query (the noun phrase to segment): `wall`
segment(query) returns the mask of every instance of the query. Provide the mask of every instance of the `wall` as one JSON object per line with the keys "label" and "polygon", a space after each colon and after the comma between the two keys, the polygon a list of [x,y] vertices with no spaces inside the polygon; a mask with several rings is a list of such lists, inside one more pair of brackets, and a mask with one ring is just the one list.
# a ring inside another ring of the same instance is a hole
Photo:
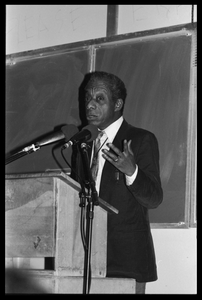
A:
{"label": "wall", "polygon": [[58,45],[96,38],[102,37],[106,37],[106,27],[107,5],[6,5],[6,54],[14,53]]}
{"label": "wall", "polygon": [[[192,19],[192,5],[120,5],[119,10],[119,16],[118,33],[122,34],[135,31],[141,31],[158,28],[188,23],[190,23]],[[196,4],[194,7],[193,20],[196,23]]]}
{"label": "wall", "polygon": [[[6,54],[14,53],[24,51],[90,39],[102,37],[106,36],[106,25],[107,5],[7,5],[6,18]],[[158,281],[152,283],[148,283],[146,291],[149,294],[196,294],[196,228],[182,229],[173,229],[152,229],[158,269]],[[186,23],[190,23],[193,16],[193,21],[197,22],[196,12],[197,6],[194,4],[194,15],[192,16],[192,5],[120,5],[119,10],[119,14],[118,35],[129,32],[146,30]],[[42,262],[39,262],[37,267],[41,266]],[[32,260],[31,267],[34,265],[34,260]]]}
{"label": "wall", "polygon": [[195,294],[196,292],[196,247],[196,228],[190,228],[188,229],[152,229],[152,234],[155,248],[158,273],[158,280],[155,282],[148,283],[146,290],[147,294]]}
{"label": "wall", "polygon": [[[6,5],[6,54],[14,53],[69,43],[103,37],[107,36],[106,35],[107,5]],[[192,5],[119,5],[118,28],[118,34],[122,34],[130,32],[147,30],[186,23],[190,23],[192,18]],[[197,21],[196,12],[197,14],[197,5],[194,6],[193,22]]]}

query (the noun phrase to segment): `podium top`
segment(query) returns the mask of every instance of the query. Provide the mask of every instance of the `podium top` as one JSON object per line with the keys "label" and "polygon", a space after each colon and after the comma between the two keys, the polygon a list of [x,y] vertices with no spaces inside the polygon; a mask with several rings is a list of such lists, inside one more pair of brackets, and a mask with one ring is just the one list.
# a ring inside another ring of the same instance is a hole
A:
{"label": "podium top", "polygon": [[[5,178],[7,180],[28,179],[34,178],[51,177],[58,177],[62,180],[64,181],[77,191],[80,192],[81,188],[80,184],[73,179],[62,171],[51,171],[53,172],[35,173],[18,174],[14,174],[6,175]],[[111,213],[118,214],[119,212],[116,208],[111,205],[99,197],[98,196],[99,206],[105,210],[109,213]]]}

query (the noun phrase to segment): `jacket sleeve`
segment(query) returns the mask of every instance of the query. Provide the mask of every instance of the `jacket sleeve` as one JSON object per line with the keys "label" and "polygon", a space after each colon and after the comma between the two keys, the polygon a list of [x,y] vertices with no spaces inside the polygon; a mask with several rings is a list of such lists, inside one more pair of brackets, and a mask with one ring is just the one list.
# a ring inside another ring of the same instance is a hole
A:
{"label": "jacket sleeve", "polygon": [[[163,198],[163,193],[161,185],[159,170],[159,154],[158,143],[156,137],[151,133],[145,134],[140,143],[140,145],[135,155],[136,163],[138,166],[138,173],[136,178],[132,185],[128,186],[128,188],[131,192],[137,201],[143,206],[149,209],[156,208],[162,202]],[[132,139],[132,149],[136,141]]]}

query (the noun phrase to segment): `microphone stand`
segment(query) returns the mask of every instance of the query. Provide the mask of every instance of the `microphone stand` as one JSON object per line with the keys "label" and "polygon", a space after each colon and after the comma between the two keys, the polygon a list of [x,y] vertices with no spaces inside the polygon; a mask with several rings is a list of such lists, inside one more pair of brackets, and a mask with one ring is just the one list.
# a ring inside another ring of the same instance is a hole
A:
{"label": "microphone stand", "polygon": [[83,290],[83,294],[89,294],[91,278],[90,266],[91,252],[92,236],[92,232],[94,213],[94,205],[99,205],[99,202],[97,192],[95,186],[95,182],[92,177],[92,172],[91,174],[89,159],[87,147],[88,147],[86,143],[82,143],[81,146],[84,167],[87,172],[87,177],[89,188],[88,193],[89,194],[85,196],[88,202],[87,206],[86,219],[87,217],[86,228],[86,243],[84,261],[84,271]]}

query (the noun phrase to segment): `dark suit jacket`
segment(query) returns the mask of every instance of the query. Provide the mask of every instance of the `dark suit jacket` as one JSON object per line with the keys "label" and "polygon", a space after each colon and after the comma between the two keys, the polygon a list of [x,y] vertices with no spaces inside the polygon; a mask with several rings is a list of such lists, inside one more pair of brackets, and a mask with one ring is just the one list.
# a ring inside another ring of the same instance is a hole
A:
{"label": "dark suit jacket", "polygon": [[[113,165],[106,161],[103,170],[101,181],[99,196],[106,201],[119,210],[119,215],[108,214],[108,222],[107,226],[108,230],[107,247],[107,277],[135,278],[138,282],[144,282],[155,281],[157,278],[155,256],[148,215],[148,209],[156,208],[162,201],[163,197],[159,173],[159,155],[158,144],[154,134],[146,130],[134,127],[130,125],[124,120],[113,142],[113,144],[121,150],[123,149],[123,139],[132,140],[131,146],[138,166],[138,174],[134,182],[131,186],[127,186],[125,180],[125,175],[117,170]],[[81,171],[81,160],[77,158],[77,172]]]}

